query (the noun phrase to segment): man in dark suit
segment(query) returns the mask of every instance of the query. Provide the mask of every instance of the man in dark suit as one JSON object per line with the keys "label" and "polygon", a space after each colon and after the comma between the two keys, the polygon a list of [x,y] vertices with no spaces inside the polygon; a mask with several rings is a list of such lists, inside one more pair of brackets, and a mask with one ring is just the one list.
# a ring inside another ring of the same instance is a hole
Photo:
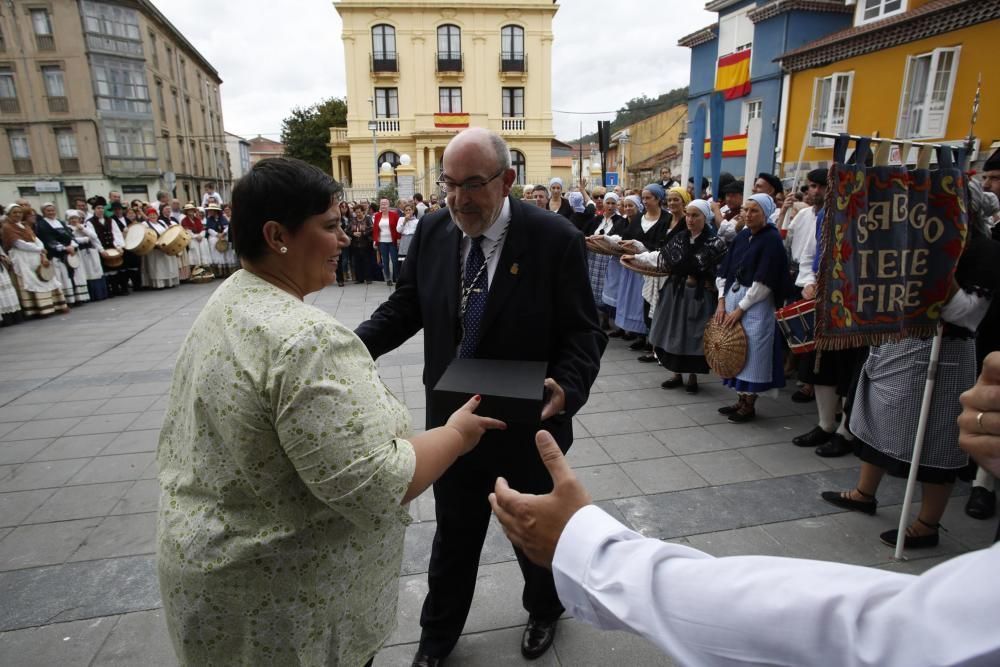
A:
{"label": "man in dark suit", "polygon": [[[421,615],[422,637],[413,665],[437,665],[451,652],[461,633],[472,602],[480,554],[491,516],[488,497],[498,476],[523,485],[529,492],[547,493],[552,483],[534,448],[534,433],[540,426],[550,430],[565,453],[573,442],[572,417],[586,402],[608,339],[599,327],[589,283],[582,235],[565,218],[508,197],[517,173],[511,168],[509,149],[499,136],[477,127],[458,134],[445,149],[440,184],[446,193],[448,209],[427,214],[417,228],[396,290],[356,332],[375,358],[397,347],[423,328],[428,429],[446,422],[447,410],[436,405],[431,390],[456,356],[548,362],[547,399],[537,425],[517,425],[486,435],[474,452],[458,460],[434,485],[437,525],[429,569],[429,590]],[[538,658],[551,644],[559,615],[563,612],[550,572],[529,562],[519,550],[515,551],[525,580],[522,602],[530,615],[520,648],[527,658]]]}

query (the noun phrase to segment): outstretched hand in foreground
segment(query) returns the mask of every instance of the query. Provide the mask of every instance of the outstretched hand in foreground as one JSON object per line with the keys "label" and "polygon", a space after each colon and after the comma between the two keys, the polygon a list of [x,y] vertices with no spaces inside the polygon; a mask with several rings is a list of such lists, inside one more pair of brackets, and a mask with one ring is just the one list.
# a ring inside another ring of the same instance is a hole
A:
{"label": "outstretched hand in foreground", "polygon": [[550,568],[557,544],[564,528],[576,511],[592,502],[589,494],[572,471],[552,435],[544,429],[536,433],[536,444],[541,458],[553,481],[554,487],[551,493],[543,495],[524,494],[510,488],[504,478],[500,477],[496,481],[495,492],[490,494],[489,499],[494,512],[502,525],[507,536],[514,545],[524,551],[528,558],[539,565]]}

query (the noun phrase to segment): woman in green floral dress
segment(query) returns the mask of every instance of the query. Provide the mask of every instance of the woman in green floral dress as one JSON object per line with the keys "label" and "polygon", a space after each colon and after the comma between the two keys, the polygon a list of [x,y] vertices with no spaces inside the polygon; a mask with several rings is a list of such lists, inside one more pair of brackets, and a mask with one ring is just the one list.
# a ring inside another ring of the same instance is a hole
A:
{"label": "woman in green floral dress", "polygon": [[457,457],[472,449],[486,429],[504,427],[501,422],[474,415],[477,398],[453,415],[446,426],[410,437],[409,413],[379,378],[374,362],[359,339],[329,314],[304,302],[305,296],[335,282],[338,257],[349,241],[339,222],[338,185],[317,169],[295,160],[273,159],[260,162],[234,187],[231,237],[244,266],[218,288],[199,315],[180,351],[157,453],[161,494],[158,527],[158,574],[169,631],[180,662],[185,665],[365,665],[395,629],[397,586],[405,528],[410,519],[405,505],[431,484]]}

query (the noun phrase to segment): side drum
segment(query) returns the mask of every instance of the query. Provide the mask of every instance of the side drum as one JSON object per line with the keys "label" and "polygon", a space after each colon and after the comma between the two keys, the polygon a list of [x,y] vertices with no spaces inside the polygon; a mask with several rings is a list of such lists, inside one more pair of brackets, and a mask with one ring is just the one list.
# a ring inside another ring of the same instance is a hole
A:
{"label": "side drum", "polygon": [[173,256],[178,256],[182,254],[187,247],[189,242],[189,237],[185,229],[179,225],[170,227],[160,237],[156,244],[157,248],[166,254]]}
{"label": "side drum", "polygon": [[775,314],[778,325],[785,337],[791,351],[795,354],[804,354],[815,350],[815,340],[814,336],[815,324],[815,299],[797,301],[777,310]]}
{"label": "side drum", "polygon": [[125,240],[125,250],[140,256],[144,256],[153,250],[156,245],[157,239],[156,231],[140,223],[130,225],[127,230]]}
{"label": "side drum", "polygon": [[121,267],[124,262],[124,255],[122,251],[116,248],[113,248],[104,250],[104,255],[101,256],[102,265],[107,269],[116,269]]}

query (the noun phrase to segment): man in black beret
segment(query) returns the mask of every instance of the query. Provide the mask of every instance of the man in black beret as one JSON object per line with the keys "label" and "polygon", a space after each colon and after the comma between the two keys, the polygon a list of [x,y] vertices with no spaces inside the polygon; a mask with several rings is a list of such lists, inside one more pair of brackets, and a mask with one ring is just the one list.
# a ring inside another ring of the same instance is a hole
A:
{"label": "man in black beret", "polygon": [[776,175],[764,172],[761,172],[758,176],[754,183],[753,190],[754,193],[762,193],[770,195],[772,198],[776,198],[779,193],[783,193],[783,185],[781,181]]}
{"label": "man in black beret", "polygon": [[982,183],[984,191],[991,192],[1000,199],[1000,148],[996,149],[984,164],[982,174]]}
{"label": "man in black beret", "polygon": [[[744,181],[734,179],[720,186],[720,196],[724,204],[716,209],[716,222],[718,226],[717,232],[720,237],[728,243],[732,242],[736,235],[743,227],[743,222],[740,215],[743,203]],[[719,206],[713,202],[713,208]]]}

